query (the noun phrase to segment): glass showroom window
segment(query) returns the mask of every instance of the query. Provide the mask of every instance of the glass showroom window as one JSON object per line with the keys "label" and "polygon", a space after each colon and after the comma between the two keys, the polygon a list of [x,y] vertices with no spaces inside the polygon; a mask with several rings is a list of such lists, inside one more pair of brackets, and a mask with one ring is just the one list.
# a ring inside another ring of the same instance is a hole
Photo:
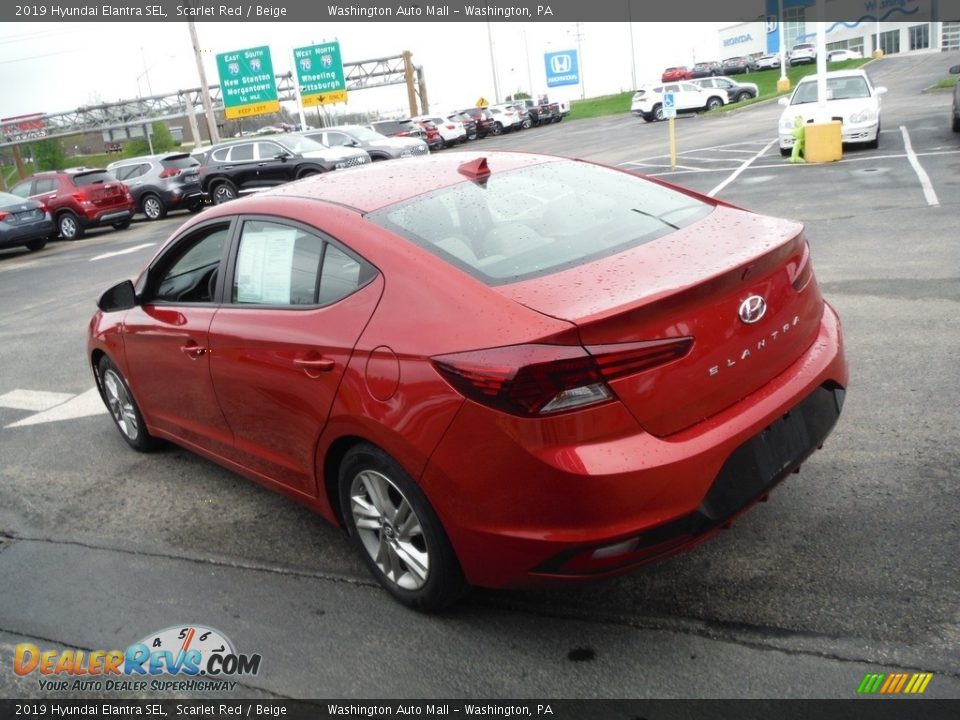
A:
{"label": "glass showroom window", "polygon": [[885,54],[895,54],[900,52],[900,30],[896,29],[881,33],[879,47]]}
{"label": "glass showroom window", "polygon": [[929,24],[923,24],[910,27],[909,34],[910,50],[926,49],[930,47],[930,28]]}

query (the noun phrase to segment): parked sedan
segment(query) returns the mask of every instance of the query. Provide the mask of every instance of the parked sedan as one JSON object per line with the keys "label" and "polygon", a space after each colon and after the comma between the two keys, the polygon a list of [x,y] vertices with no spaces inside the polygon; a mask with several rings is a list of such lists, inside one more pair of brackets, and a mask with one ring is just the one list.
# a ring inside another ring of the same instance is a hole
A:
{"label": "parked sedan", "polygon": [[42,203],[33,199],[19,197],[10,193],[0,192],[0,249],[23,246],[32,251],[39,251],[46,245],[48,238],[56,236],[56,227],[50,214]]}
{"label": "parked sedan", "polygon": [[664,70],[661,77],[661,82],[668,82],[691,79],[692,75],[691,70],[684,66],[679,66],[675,67],[669,67]]}
{"label": "parked sedan", "polygon": [[429,150],[426,141],[417,138],[400,136],[388,137],[362,126],[354,125],[346,125],[313,130],[301,133],[306,137],[316,140],[331,148],[344,147],[362,149],[368,153],[372,161],[400,158],[420,157],[428,154]]}
{"label": "parked sedan", "polygon": [[888,91],[884,86],[874,87],[864,70],[846,70],[826,73],[827,100],[823,109],[818,105],[817,75],[807,76],[799,82],[790,98],[780,98],[779,103],[785,106],[779,121],[779,148],[784,156],[791,153],[795,140],[793,133],[795,118],[800,117],[804,123],[841,118],[842,142],[862,144],[869,148],[878,148],[881,125],[881,96]]}
{"label": "parked sedan", "polygon": [[837,49],[839,50],[828,51],[827,58],[828,63],[839,62],[847,60],[858,60],[863,58],[862,52],[848,49]]}
{"label": "parked sedan", "polygon": [[163,219],[169,210],[184,209],[194,212],[203,208],[204,194],[202,190],[198,170],[201,162],[186,152],[175,152],[155,155],[129,158],[111,163],[106,167],[117,179],[125,183],[130,191],[137,209],[150,220]]}
{"label": "parked sedan", "polygon": [[[449,605],[470,585],[501,587],[589,580],[629,570],[693,546],[766,497],[825,442],[840,414],[848,381],[839,321],[815,282],[805,229],[795,222],[761,216],[703,195],[593,163],[520,153],[455,153],[316,177],[208,210],[179,227],[135,282],[127,280],[105,292],[90,323],[86,358],[121,439],[138,451],[168,439],[305,504],[345,531],[373,575],[398,601],[423,610]],[[231,489],[226,486],[219,500],[229,514]]]}
{"label": "parked sedan", "polygon": [[636,116],[641,117],[648,122],[663,120],[663,94],[672,92],[677,113],[690,113],[716,109],[729,102],[726,90],[715,88],[706,88],[692,82],[673,83],[661,85],[646,85],[637,90],[632,99],[631,112]]}

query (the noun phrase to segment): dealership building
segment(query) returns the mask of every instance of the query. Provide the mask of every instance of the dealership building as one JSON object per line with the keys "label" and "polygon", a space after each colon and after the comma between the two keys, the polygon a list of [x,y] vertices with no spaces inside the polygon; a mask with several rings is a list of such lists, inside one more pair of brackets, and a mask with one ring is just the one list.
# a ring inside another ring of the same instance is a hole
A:
{"label": "dealership building", "polygon": [[[826,21],[826,50],[847,49],[859,51],[868,57],[877,48],[888,54],[922,51],[960,50],[960,17],[941,19],[937,17],[938,0],[862,0],[862,13],[856,21]],[[733,56],[751,56],[777,53],[780,49],[780,33],[784,32],[784,47],[788,50],[800,42],[816,42],[817,11],[813,0],[766,0],[764,13],[758,20],[729,26],[719,30],[721,60]]]}

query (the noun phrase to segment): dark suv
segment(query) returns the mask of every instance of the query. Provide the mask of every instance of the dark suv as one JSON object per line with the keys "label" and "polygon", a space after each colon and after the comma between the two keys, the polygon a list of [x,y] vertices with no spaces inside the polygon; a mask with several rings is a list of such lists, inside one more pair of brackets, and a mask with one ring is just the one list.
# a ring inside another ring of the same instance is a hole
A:
{"label": "dark suv", "polygon": [[371,122],[369,128],[385,136],[412,137],[426,141],[427,137],[427,132],[411,119],[403,120],[387,120]]}
{"label": "dark suv", "polygon": [[109,164],[106,169],[128,186],[138,210],[151,220],[164,218],[169,210],[187,209],[194,213],[203,207],[204,200],[198,170],[201,164],[187,153],[175,152],[120,160]]}
{"label": "dark suv", "polygon": [[337,169],[370,163],[370,155],[363,150],[344,147],[331,149],[316,141],[300,135],[287,134],[216,145],[194,155],[201,163],[199,170],[202,189],[216,205],[236,198],[241,194],[251,193],[308,176]]}
{"label": "dark suv", "polygon": [[127,187],[104,169],[88,168],[74,168],[61,171],[42,172],[25,179],[12,188],[11,193],[22,198],[32,198],[39,201],[48,209],[55,221],[58,232],[64,240],[80,239],[88,228],[111,224],[115,229],[125,229],[130,225],[135,209],[133,199]]}

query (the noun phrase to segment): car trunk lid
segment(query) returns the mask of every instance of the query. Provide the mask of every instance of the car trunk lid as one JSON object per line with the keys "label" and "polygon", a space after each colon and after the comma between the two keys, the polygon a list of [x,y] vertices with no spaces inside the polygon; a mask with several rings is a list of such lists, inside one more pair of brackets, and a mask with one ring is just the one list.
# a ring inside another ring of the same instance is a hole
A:
{"label": "car trunk lid", "polygon": [[[720,205],[704,220],[622,253],[542,277],[497,287],[497,291],[539,312],[575,323],[583,345],[596,354],[618,344],[692,336],[694,342],[685,357],[608,383],[647,431],[660,437],[676,433],[719,412],[756,391],[798,359],[815,338],[824,303],[810,269],[808,249],[801,224],[767,217]],[[741,316],[741,307],[751,298],[761,298],[766,308],[761,317]]]}

